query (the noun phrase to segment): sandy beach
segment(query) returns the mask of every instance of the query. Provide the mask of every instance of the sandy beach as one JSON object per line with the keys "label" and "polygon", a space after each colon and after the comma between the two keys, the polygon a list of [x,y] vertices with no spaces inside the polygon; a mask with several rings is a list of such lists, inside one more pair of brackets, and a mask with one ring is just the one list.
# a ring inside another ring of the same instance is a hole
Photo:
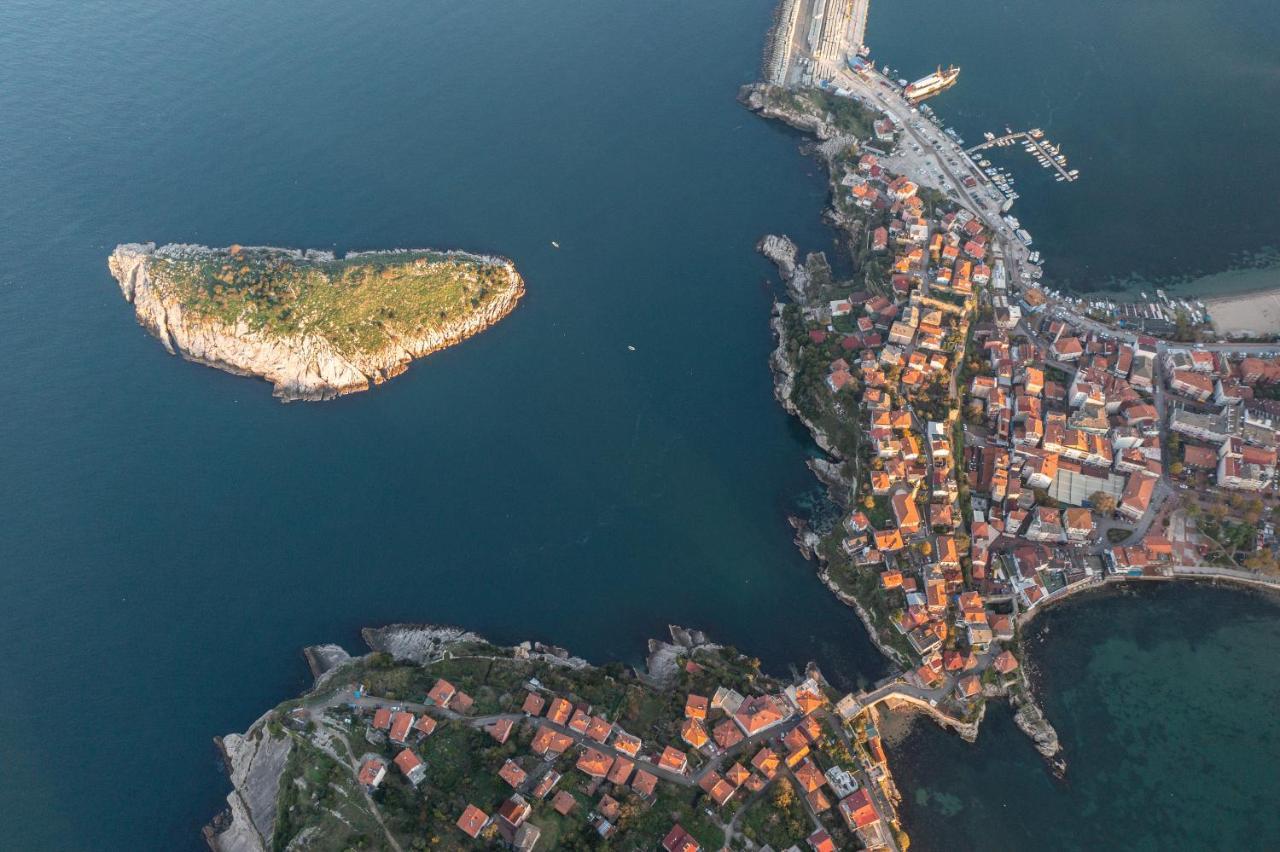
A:
{"label": "sandy beach", "polygon": [[1280,289],[1203,300],[1218,334],[1228,336],[1267,336],[1280,333]]}
{"label": "sandy beach", "polygon": [[[1265,336],[1280,333],[1280,268],[1270,267],[1230,270],[1203,277],[1183,286],[1177,287],[1174,295],[1178,297],[1202,299],[1209,313],[1214,327],[1222,336]],[[1222,293],[1214,298],[1201,295],[1206,293]]]}

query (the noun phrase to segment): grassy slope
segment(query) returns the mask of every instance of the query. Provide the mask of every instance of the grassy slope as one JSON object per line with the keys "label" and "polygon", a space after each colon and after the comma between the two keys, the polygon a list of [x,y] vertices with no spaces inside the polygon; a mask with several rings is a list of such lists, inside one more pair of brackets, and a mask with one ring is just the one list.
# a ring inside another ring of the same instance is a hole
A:
{"label": "grassy slope", "polygon": [[389,341],[389,332],[412,334],[438,328],[485,307],[504,289],[505,269],[480,262],[430,253],[372,255],[325,262],[302,261],[277,252],[244,249],[190,258],[153,257],[153,278],[167,292],[177,297],[188,311],[230,324],[243,320],[252,331],[262,331],[281,336],[312,334],[326,339],[345,355],[376,350]]}
{"label": "grassy slope", "polygon": [[[699,653],[700,672],[681,672],[675,690],[659,691],[646,686],[623,667],[615,665],[574,671],[542,662],[507,658],[503,649],[481,646],[455,649],[485,656],[441,660],[425,667],[396,663],[380,655],[352,664],[327,684],[326,692],[363,682],[371,694],[419,702],[436,679],[442,676],[476,699],[476,715],[517,711],[525,695],[523,684],[532,676],[561,696],[584,702],[646,741],[646,748],[677,741],[685,694],[692,692],[709,695],[719,683],[749,692],[764,686],[755,660],[740,658],[732,649]],[[511,791],[496,775],[503,762],[511,757],[535,778],[543,762],[528,751],[535,725],[522,722],[505,745],[499,745],[485,733],[456,722],[442,721],[436,733],[412,746],[427,766],[426,781],[414,791],[393,767],[375,796],[387,825],[406,849],[471,849],[453,823],[468,802],[492,814]],[[564,777],[556,789],[573,793],[580,806],[566,818],[554,812],[547,801],[534,801],[533,821],[544,833],[540,848],[577,848],[600,845],[585,818],[605,791],[622,802],[624,816],[611,845],[615,848],[652,848],[677,820],[702,841],[706,848],[717,848],[724,836],[704,812],[711,804],[699,789],[660,783],[656,803],[646,804],[627,788],[607,784],[588,797],[588,778],[573,768],[578,748],[554,763]],[[314,848],[343,848],[379,838],[380,830],[362,810],[348,769],[343,774],[316,748],[300,750],[286,769],[282,799],[287,814],[275,838],[281,847],[305,828],[318,829],[335,843]],[[399,749],[366,742],[367,716],[346,727],[349,710],[335,707],[328,718],[344,732],[353,755],[375,751],[390,760]],[[322,775],[357,796],[321,793]],[[276,708],[280,715],[304,702],[295,699]],[[326,810],[338,802],[345,825]]]}

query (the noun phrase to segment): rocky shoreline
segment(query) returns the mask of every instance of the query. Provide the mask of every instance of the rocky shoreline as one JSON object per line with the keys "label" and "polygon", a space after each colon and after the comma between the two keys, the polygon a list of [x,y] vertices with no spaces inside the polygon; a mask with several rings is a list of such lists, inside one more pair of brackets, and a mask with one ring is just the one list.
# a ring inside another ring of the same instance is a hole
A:
{"label": "rocky shoreline", "polygon": [[[819,448],[835,461],[822,461],[813,472],[831,489],[834,469],[838,483],[847,487],[853,484],[842,476],[837,465],[843,458],[826,431],[803,414],[791,399],[795,384],[796,367],[788,356],[782,319],[783,301],[775,301],[769,325],[778,339],[770,358],[775,396],[784,409],[802,422]],[[777,105],[776,88],[765,83],[743,87],[739,94],[739,101],[761,117],[780,121],[797,130],[815,136],[819,142],[812,151],[828,171],[836,154],[855,140],[842,135],[833,125],[815,115],[787,110]],[[840,601],[854,610],[872,642],[894,665],[910,671],[911,664],[901,652],[883,642],[866,608],[854,596],[843,591],[830,575],[828,564],[819,551],[817,535],[807,530],[804,520],[791,519],[797,530],[796,543],[806,558],[816,558],[819,564],[818,577]],[[1015,723],[1032,741],[1038,752],[1051,762],[1057,775],[1065,771],[1065,761],[1060,758],[1061,746],[1056,732],[1039,706],[1033,690],[1024,678],[1024,687],[1019,698],[1003,690],[998,697],[1006,697],[1015,709]],[[776,265],[789,298],[803,309],[814,300],[809,292],[811,281],[805,264],[799,262],[799,248],[787,236],[767,235],[757,243],[757,250]],[[822,215],[838,230],[852,237],[857,227],[829,205]],[[976,720],[963,726],[960,735],[968,741],[976,740],[985,708]],[[940,720],[931,708],[912,706],[915,710]]]}
{"label": "rocky shoreline", "polygon": [[[289,756],[292,740],[286,735],[273,732],[269,723],[274,711],[267,711],[243,732],[213,738],[232,784],[225,810],[214,817],[201,831],[212,852],[264,852],[272,848],[280,783]],[[339,645],[329,644],[304,647],[302,653],[315,680],[307,696],[321,692],[332,675],[349,664],[363,660],[373,653],[383,653],[420,664],[443,658],[454,647],[468,643],[485,643],[479,635],[456,627],[424,624],[394,624],[379,628],[365,628],[360,632],[370,651],[369,655],[354,657]]]}
{"label": "rocky shoreline", "polygon": [[[275,707],[256,719],[244,733],[232,733],[213,738],[233,788],[226,798],[227,807],[202,828],[202,835],[212,852],[266,852],[273,847],[281,786],[294,740],[280,728],[281,719]],[[429,624],[394,624],[360,631],[369,653],[354,657],[336,643],[304,647],[302,653],[315,680],[307,692],[285,706],[300,706],[308,700],[325,695],[332,677],[352,665],[368,661],[376,655],[387,654],[397,661],[423,666],[454,656],[487,656],[537,660],[578,671],[594,668],[593,664],[559,647],[529,640],[509,647],[494,646],[480,635],[454,626]],[[700,631],[669,624],[670,641],[650,640],[645,672],[635,671],[643,681],[659,689],[671,688],[680,671],[679,660],[699,651],[714,652],[723,649]]]}
{"label": "rocky shoreline", "polygon": [[[476,311],[424,332],[406,335],[384,327],[390,342],[372,351],[343,353],[330,341],[316,334],[274,334],[251,328],[241,319],[233,324],[195,313],[168,289],[160,286],[153,275],[153,261],[158,258],[219,257],[232,251],[192,245],[169,245],[157,249],[154,243],[117,245],[107,262],[126,300],[133,304],[138,321],[172,354],[234,374],[258,377],[272,383],[274,395],[283,401],[324,400],[369,389],[406,371],[411,361],[458,343],[489,328],[511,313],[524,293],[524,283],[511,260],[461,252],[434,252],[443,258],[499,267],[504,273],[504,289]],[[303,263],[323,263],[335,260],[333,253],[256,247],[249,250]],[[407,255],[426,250],[352,253],[346,258]]]}

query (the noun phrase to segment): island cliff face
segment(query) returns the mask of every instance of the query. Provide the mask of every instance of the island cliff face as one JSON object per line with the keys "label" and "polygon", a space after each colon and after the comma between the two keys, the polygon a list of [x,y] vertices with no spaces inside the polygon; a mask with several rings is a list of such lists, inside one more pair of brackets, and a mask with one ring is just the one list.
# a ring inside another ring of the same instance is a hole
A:
{"label": "island cliff face", "polygon": [[524,282],[509,259],[458,252],[410,251],[352,253],[339,260],[330,252],[238,247],[219,249],[190,245],[170,245],[159,248],[150,243],[118,245],[107,262],[127,301],[133,303],[138,320],[172,353],[235,374],[262,377],[274,385],[274,394],[283,400],[323,400],[367,389],[405,371],[412,360],[457,343],[492,326],[511,312],[524,292]]}

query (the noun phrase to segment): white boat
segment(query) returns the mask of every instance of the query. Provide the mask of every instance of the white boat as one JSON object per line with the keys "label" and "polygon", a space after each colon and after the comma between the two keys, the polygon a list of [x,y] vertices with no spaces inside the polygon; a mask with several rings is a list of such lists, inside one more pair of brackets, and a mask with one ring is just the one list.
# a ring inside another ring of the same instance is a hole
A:
{"label": "white boat", "polygon": [[552,247],[559,249],[561,245],[557,242],[553,240],[551,243]]}

